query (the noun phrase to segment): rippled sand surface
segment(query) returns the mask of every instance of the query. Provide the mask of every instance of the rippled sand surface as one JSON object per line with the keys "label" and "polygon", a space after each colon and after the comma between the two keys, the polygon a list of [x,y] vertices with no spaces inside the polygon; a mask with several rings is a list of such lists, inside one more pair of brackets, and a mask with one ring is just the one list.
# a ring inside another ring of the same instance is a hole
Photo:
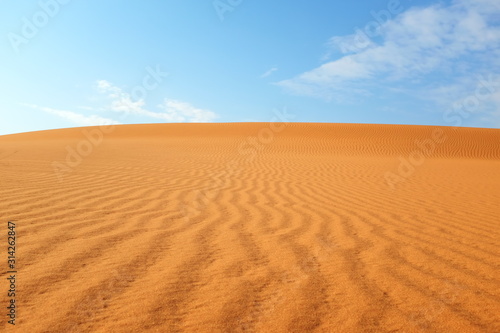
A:
{"label": "rippled sand surface", "polygon": [[[159,124],[65,129],[0,136],[0,203],[2,254],[6,262],[7,221],[16,219],[18,268],[17,317],[15,330],[1,314],[0,331],[39,332],[500,332],[500,130],[396,125],[235,123],[231,124]],[[1,265],[0,301],[4,310],[7,305],[6,264]]]}

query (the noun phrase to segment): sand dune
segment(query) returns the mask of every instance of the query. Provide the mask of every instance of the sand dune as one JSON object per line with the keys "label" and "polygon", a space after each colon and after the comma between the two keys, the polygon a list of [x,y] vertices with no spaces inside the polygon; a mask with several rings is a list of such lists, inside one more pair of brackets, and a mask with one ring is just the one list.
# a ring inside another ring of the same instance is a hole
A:
{"label": "sand dune", "polygon": [[[0,213],[5,236],[7,220],[17,220],[18,287],[16,328],[10,326],[2,313],[0,331],[41,332],[500,332],[500,204],[500,130],[419,126],[290,123],[286,124],[249,123],[243,124],[173,124],[78,128],[0,136]],[[7,303],[6,265],[2,264],[0,300],[4,310]]]}

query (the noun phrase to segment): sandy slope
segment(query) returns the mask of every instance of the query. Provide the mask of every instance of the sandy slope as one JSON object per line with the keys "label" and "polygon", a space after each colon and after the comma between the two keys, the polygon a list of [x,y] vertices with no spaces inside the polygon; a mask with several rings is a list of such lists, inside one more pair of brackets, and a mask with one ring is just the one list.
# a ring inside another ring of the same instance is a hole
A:
{"label": "sandy slope", "polygon": [[[6,256],[6,220],[18,220],[18,332],[449,332],[500,332],[500,238],[500,130],[412,126],[324,124],[248,124],[180,124],[117,126],[104,133],[98,128],[53,130],[0,137],[0,202],[2,257]],[[7,300],[6,264],[1,258],[0,301],[4,310]],[[2,312],[0,330],[12,331]],[[68,156],[68,149],[80,150],[81,156]],[[94,143],[86,142],[85,130],[93,136]]]}

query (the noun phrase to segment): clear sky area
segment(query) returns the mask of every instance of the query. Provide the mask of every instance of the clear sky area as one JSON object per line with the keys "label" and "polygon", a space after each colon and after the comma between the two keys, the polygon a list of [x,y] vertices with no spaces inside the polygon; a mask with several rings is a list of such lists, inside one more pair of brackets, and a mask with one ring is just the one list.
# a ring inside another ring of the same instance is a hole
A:
{"label": "clear sky area", "polygon": [[164,0],[137,1],[96,0],[42,0],[38,1],[0,1],[0,134],[91,125],[178,122],[266,122],[276,118],[276,112],[286,112],[294,122],[409,124],[500,128],[500,0],[469,0],[437,1],[411,0],[364,0],[350,1],[312,0],[276,1],[252,0]]}

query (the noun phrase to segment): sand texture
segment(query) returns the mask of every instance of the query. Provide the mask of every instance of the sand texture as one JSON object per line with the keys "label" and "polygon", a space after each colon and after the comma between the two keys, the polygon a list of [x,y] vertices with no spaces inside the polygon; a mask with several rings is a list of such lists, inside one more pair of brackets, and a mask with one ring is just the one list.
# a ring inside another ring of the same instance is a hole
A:
{"label": "sand texture", "polygon": [[500,130],[490,129],[387,125],[288,123],[231,123],[225,124],[164,124],[77,128],[0,136],[1,309],[8,303],[6,274],[7,220],[17,220],[17,318],[15,328],[7,324],[6,310],[1,311],[0,331],[46,332],[500,332]]}

